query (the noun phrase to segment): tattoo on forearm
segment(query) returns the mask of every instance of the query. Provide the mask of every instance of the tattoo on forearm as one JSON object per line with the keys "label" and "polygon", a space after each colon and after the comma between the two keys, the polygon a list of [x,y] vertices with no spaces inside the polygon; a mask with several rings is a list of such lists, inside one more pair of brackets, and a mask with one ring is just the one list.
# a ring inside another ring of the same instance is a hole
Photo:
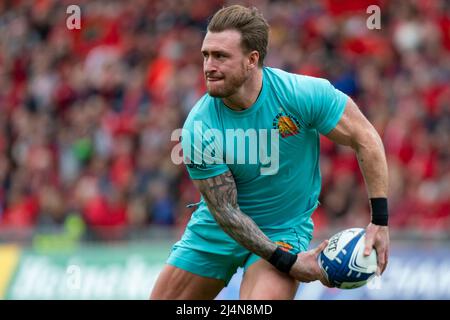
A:
{"label": "tattoo on forearm", "polygon": [[235,181],[230,171],[220,175],[209,179],[201,180],[197,180],[198,186],[211,212],[216,220],[223,230],[244,247],[265,259],[269,259],[276,248],[276,246],[260,229],[253,220],[241,211],[237,203],[237,191]]}
{"label": "tattoo on forearm", "polygon": [[207,185],[204,196],[207,196],[212,205],[214,203],[218,209],[229,206],[233,207],[237,207],[237,191],[233,176],[229,171],[224,174],[206,180]]}

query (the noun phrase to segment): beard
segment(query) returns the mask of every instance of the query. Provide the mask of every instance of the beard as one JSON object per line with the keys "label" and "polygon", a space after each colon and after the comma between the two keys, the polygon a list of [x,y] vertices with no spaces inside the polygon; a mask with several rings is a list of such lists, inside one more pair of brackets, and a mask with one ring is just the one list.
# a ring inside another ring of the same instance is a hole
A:
{"label": "beard", "polygon": [[248,78],[243,69],[239,73],[233,74],[223,78],[219,81],[213,81],[211,82],[206,80],[206,85],[208,94],[213,97],[220,98],[226,98],[231,96],[236,93],[241,86],[246,82]]}

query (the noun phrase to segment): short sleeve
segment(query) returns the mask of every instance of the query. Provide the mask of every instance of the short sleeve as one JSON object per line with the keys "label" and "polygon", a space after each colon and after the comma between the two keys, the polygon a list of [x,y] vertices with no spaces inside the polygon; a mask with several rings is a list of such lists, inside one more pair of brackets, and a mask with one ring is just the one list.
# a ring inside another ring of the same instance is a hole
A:
{"label": "short sleeve", "polygon": [[302,76],[296,76],[297,80],[297,84],[300,89],[296,91],[298,106],[303,117],[308,126],[317,129],[321,134],[326,135],[336,126],[343,114],[348,97],[348,96],[337,89],[326,79]]}
{"label": "short sleeve", "polygon": [[181,136],[181,144],[183,152],[183,159],[189,174],[192,179],[207,179],[222,174],[229,170],[223,159],[223,140],[219,131],[205,127],[204,121],[195,121],[194,122],[184,126]]}

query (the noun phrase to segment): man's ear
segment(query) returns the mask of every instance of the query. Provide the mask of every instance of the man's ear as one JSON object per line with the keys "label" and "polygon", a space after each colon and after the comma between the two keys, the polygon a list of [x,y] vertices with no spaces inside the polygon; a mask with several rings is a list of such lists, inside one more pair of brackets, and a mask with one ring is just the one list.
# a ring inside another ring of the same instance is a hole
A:
{"label": "man's ear", "polygon": [[259,59],[259,52],[255,50],[249,53],[248,59],[249,63],[247,67],[247,70],[252,70],[250,69],[256,68],[258,67]]}

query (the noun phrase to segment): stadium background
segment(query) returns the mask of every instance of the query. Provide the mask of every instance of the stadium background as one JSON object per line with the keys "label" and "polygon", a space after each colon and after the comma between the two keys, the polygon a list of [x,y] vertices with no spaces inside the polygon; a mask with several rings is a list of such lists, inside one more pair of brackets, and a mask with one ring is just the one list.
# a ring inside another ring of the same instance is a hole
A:
{"label": "stadium background", "polygon": [[[0,299],[146,299],[173,242],[178,239],[192,212],[186,205],[198,201],[199,195],[191,183],[183,166],[173,164],[169,155],[175,143],[170,140],[171,131],[180,127],[193,104],[204,92],[200,47],[208,17],[223,5],[238,3],[258,6],[271,24],[270,46],[266,64],[293,72],[327,78],[339,89],[352,96],[383,138],[389,163],[392,252],[389,266],[383,278],[361,289],[346,291],[325,288],[317,283],[301,286],[297,299],[450,299],[450,109],[450,4],[444,0],[384,1],[380,0],[260,1],[149,0],[112,1],[2,0],[0,4]],[[321,142],[323,185],[320,208],[313,215],[316,227],[314,244],[341,229],[357,226],[364,227],[369,220],[368,201],[356,160],[350,149],[336,146],[323,137]],[[81,10],[81,30],[67,30],[67,6],[77,4]],[[378,5],[381,9],[381,30],[369,30],[366,25],[368,5]],[[235,299],[239,288],[240,271],[218,298]]]}

